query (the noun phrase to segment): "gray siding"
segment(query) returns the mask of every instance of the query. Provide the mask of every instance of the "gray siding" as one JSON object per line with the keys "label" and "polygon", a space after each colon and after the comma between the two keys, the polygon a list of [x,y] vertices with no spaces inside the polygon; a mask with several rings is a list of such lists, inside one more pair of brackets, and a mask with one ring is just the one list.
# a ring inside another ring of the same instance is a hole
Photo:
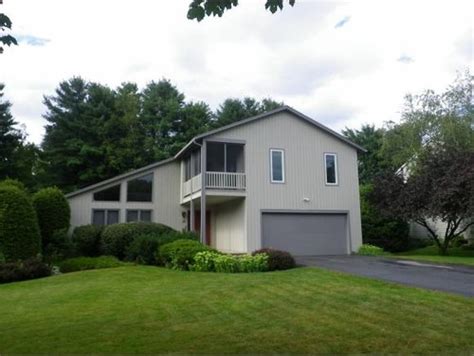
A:
{"label": "gray siding", "polygon": [[[352,251],[356,251],[362,242],[360,219],[360,208],[358,182],[357,153],[356,149],[302,120],[296,118],[288,112],[282,112],[269,117],[210,136],[209,139],[221,139],[246,140],[245,154],[247,185],[246,211],[247,217],[247,232],[246,251],[252,251],[261,247],[261,210],[277,209],[292,210],[341,210],[348,211],[350,236]],[[271,147],[285,150],[285,184],[270,184],[270,173],[269,154]],[[325,186],[324,152],[338,153],[338,186]],[[305,202],[305,197],[310,200]]]}

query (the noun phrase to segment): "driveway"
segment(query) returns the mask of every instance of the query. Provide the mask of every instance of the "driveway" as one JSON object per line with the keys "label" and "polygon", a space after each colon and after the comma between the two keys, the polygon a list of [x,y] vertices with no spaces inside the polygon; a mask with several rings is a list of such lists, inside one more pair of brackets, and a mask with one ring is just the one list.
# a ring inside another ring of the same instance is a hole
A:
{"label": "driveway", "polygon": [[418,287],[459,294],[467,296],[474,297],[474,268],[449,265],[449,266],[432,263],[419,262],[378,257],[362,256],[305,256],[296,258],[297,263],[306,266],[314,266],[347,273]]}

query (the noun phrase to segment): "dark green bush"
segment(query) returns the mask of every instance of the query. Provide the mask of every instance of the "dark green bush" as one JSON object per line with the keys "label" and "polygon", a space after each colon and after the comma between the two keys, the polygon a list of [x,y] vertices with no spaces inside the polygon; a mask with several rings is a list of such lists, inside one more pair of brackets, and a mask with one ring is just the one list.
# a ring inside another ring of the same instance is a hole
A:
{"label": "dark green bush", "polygon": [[36,211],[36,212],[41,233],[42,243],[43,248],[45,248],[50,244],[52,236],[56,230],[67,230],[70,225],[70,210],[69,203],[60,189],[54,187],[41,189],[33,195],[33,205]]}
{"label": "dark green bush", "polygon": [[26,189],[24,184],[18,180],[14,179],[7,178],[7,179],[0,181],[0,186],[12,186],[17,188],[21,190],[26,192]]}
{"label": "dark green bush", "polygon": [[126,259],[140,264],[151,265],[157,265],[156,252],[160,245],[161,239],[161,235],[148,234],[139,236],[131,243],[127,250]]}
{"label": "dark green bush", "polygon": [[45,277],[51,275],[51,268],[47,264],[43,263],[40,259],[36,258],[32,258],[22,261],[11,262],[0,264],[0,283],[6,283],[33,279]]}
{"label": "dark green bush", "polygon": [[71,239],[68,235],[67,230],[64,229],[55,231],[50,238],[50,242],[43,250],[43,256],[49,263],[67,258],[73,257],[75,254],[75,247]]}
{"label": "dark green bush", "polygon": [[285,251],[278,250],[269,248],[262,248],[264,249],[257,250],[252,253],[252,255],[262,254],[263,253],[268,255],[268,271],[280,270],[284,270],[294,268],[296,265],[295,261],[291,254]]}
{"label": "dark green bush", "polygon": [[189,270],[190,266],[194,264],[194,257],[198,252],[207,251],[212,251],[212,249],[200,242],[188,239],[182,239],[169,243],[165,244],[158,249],[157,260],[162,264],[172,269]]}
{"label": "dark green bush", "polygon": [[162,235],[171,234],[175,231],[167,226],[155,223],[135,222],[131,223],[125,223],[110,225],[105,228],[102,234],[101,245],[104,254],[114,256],[122,260],[126,257],[127,250],[133,241],[135,239],[139,236],[149,234]]}
{"label": "dark green bush", "polygon": [[98,269],[120,267],[128,264],[120,261],[116,257],[110,256],[101,256],[99,257],[80,257],[68,259],[63,261],[59,263],[59,268],[62,273],[66,273],[85,270]]}
{"label": "dark green bush", "polygon": [[93,257],[101,255],[101,235],[104,229],[102,226],[94,225],[83,225],[75,228],[72,235],[72,240],[75,246],[76,250],[79,255],[84,256]]}
{"label": "dark green bush", "polygon": [[25,192],[13,186],[0,186],[0,249],[7,261],[15,261],[35,257],[41,250],[41,239],[36,214],[31,202]]}

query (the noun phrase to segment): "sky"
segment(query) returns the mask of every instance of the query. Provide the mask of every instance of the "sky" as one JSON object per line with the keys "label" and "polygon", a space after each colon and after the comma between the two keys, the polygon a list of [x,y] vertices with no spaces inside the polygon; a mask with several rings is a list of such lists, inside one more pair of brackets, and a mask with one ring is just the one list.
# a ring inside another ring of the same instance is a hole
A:
{"label": "sky", "polygon": [[52,95],[60,82],[76,76],[115,87],[123,82],[132,81],[142,87],[152,80],[170,79],[189,100],[207,102],[214,110],[225,98],[250,96],[259,99],[269,97],[287,104],[333,129],[358,128],[363,124],[375,124],[378,128],[388,121],[399,121],[404,98],[407,93],[419,93],[425,89],[444,90],[455,78],[457,72],[474,68],[474,2],[469,0],[429,1],[420,0],[336,1],[298,0],[293,8],[286,1],[284,10],[273,15],[264,9],[265,0],[239,0],[239,6],[220,17],[206,18],[201,22],[187,20],[186,15],[190,0],[4,0],[0,8],[13,21],[13,33],[19,41],[19,46],[7,48],[0,58],[0,81],[6,85],[5,96],[13,105],[12,112],[16,120],[25,126],[29,141],[39,144],[45,131],[43,95]]}

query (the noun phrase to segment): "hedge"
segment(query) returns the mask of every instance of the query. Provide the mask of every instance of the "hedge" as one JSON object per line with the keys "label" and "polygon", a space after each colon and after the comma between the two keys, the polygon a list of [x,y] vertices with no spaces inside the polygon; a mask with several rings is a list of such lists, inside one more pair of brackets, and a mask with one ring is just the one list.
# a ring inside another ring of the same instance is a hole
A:
{"label": "hedge", "polygon": [[208,251],[212,251],[212,249],[205,245],[197,241],[186,239],[181,239],[164,245],[160,247],[157,253],[157,260],[169,268],[181,270],[189,270],[194,263],[194,257],[199,252]]}
{"label": "hedge", "polygon": [[93,257],[101,255],[101,235],[104,229],[102,226],[94,225],[85,225],[76,227],[73,231],[72,240],[79,255]]}
{"label": "hedge", "polygon": [[21,260],[36,256],[41,250],[41,240],[39,227],[35,211],[28,197],[25,192],[13,186],[0,186],[0,249],[7,261],[12,261]]}

